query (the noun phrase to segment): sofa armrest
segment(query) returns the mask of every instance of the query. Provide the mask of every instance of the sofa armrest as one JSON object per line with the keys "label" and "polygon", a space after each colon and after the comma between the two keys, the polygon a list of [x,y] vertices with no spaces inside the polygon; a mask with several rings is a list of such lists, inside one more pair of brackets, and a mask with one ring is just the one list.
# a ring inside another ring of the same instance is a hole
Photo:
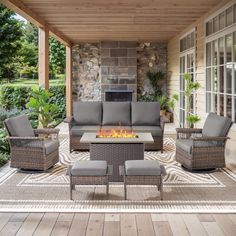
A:
{"label": "sofa armrest", "polygon": [[177,135],[177,139],[189,139],[192,135],[193,134],[202,134],[202,129],[196,128],[176,128]]}
{"label": "sofa armrest", "polygon": [[164,134],[164,132],[165,122],[163,118],[161,116],[160,119],[160,126]]}
{"label": "sofa armrest", "polygon": [[[44,146],[44,138],[42,137],[16,137],[11,136],[7,137],[7,138],[12,148],[13,147],[23,147],[25,146],[25,144],[32,142],[34,143],[34,147],[37,148],[43,148]],[[30,145],[29,147],[25,147],[26,148],[30,148]]]}

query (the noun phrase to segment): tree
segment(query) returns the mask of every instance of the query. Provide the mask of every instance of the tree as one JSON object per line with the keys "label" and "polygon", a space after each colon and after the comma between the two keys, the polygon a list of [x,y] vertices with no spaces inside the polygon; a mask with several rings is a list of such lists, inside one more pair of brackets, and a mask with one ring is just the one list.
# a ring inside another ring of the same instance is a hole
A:
{"label": "tree", "polygon": [[19,62],[22,58],[17,57],[17,53],[20,49],[21,48],[21,44],[20,40],[22,36],[22,22],[15,19],[14,16],[16,14],[5,7],[1,4],[0,5],[0,20],[1,24],[0,29],[0,78],[1,80],[5,78],[9,80],[16,78],[17,74],[17,69],[19,66]]}

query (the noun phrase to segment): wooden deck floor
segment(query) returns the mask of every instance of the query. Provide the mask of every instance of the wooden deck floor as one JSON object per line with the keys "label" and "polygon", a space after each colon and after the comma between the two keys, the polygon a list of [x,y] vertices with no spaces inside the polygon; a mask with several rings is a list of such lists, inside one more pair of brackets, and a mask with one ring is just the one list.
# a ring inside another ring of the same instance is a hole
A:
{"label": "wooden deck floor", "polygon": [[211,235],[215,236],[222,235],[236,236],[236,214],[113,214],[65,213],[0,213],[0,235],[5,236],[14,235],[21,236],[34,235],[41,236],[54,235],[58,236],[63,235],[74,235],[79,236],[83,235],[90,236],[114,236],[118,235],[137,236],[150,236],[161,235],[165,236],[172,235],[182,236],[187,235],[197,235],[195,236]]}

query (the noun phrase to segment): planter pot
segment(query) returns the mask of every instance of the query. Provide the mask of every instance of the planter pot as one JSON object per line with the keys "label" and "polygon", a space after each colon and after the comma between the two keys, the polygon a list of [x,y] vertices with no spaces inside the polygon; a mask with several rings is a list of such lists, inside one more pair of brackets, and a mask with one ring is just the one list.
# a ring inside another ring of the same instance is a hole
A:
{"label": "planter pot", "polygon": [[166,110],[160,110],[160,116],[164,117],[166,113]]}

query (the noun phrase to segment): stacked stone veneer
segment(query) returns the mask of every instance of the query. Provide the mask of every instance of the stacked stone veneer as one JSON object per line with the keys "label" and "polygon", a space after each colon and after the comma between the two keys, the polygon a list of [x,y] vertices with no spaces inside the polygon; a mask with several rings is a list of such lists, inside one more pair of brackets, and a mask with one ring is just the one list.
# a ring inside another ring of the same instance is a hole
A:
{"label": "stacked stone veneer", "polygon": [[[164,43],[151,43],[147,42],[143,43],[131,42],[116,42],[86,43],[74,45],[72,50],[73,54],[73,100],[92,101],[104,100],[105,96],[105,90],[115,89],[118,90],[133,90],[133,99],[134,101],[141,95],[151,94],[153,92],[146,74],[148,70],[155,71],[161,70],[165,73],[165,80],[167,76],[167,45]],[[162,89],[165,93],[166,80]]]}
{"label": "stacked stone veneer", "polygon": [[133,90],[133,100],[137,100],[137,42],[118,42],[114,41],[112,42],[101,42],[101,79],[102,77],[101,86],[102,100],[106,99],[105,98],[105,90]]}

